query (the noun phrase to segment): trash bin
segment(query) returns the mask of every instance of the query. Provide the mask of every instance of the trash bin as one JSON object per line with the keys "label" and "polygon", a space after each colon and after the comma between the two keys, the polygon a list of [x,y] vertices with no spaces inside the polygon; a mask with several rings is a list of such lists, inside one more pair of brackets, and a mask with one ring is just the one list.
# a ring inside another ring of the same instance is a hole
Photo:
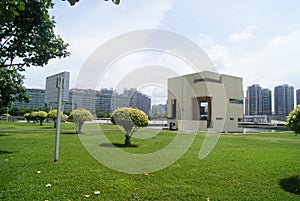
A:
{"label": "trash bin", "polygon": [[176,130],[176,127],[174,122],[170,122],[170,130]]}

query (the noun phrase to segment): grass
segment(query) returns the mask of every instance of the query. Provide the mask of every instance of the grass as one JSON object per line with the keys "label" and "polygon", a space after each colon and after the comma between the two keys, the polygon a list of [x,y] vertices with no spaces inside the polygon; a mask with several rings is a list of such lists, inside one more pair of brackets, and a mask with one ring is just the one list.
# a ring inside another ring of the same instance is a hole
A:
{"label": "grass", "polygon": [[[60,140],[60,149],[59,162],[53,163],[54,155],[55,131],[50,123],[43,126],[36,124],[15,122],[10,124],[3,121],[0,124],[0,200],[50,200],[125,200],[189,200],[206,201],[209,196],[211,201],[218,200],[300,200],[300,137],[288,132],[252,134],[223,134],[214,150],[204,160],[199,160],[198,156],[205,134],[198,133],[192,145],[183,157],[167,168],[147,175],[141,174],[134,175],[117,172],[104,166],[92,157],[82,145],[78,135],[74,134],[75,128],[73,124],[66,123],[61,125],[62,132]],[[135,153],[149,153],[161,149],[170,143],[175,136],[177,132],[165,131],[159,132],[155,130],[147,129],[135,134],[143,137],[132,139],[134,147],[121,147],[124,136],[116,126],[102,125],[101,127],[110,141],[116,145],[121,145],[116,148]],[[87,133],[93,129],[99,129],[99,125],[86,124],[83,129]],[[100,195],[94,195],[95,190],[100,190]],[[51,184],[51,188],[46,187],[47,183]],[[145,139],[147,135],[153,137]],[[87,199],[85,195],[91,195]],[[38,175],[37,171],[42,171]]]}

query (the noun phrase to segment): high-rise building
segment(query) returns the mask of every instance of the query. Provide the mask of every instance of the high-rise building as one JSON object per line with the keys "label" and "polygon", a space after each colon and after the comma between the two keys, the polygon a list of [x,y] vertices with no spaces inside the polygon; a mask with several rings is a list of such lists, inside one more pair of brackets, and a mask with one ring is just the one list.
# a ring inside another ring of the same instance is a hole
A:
{"label": "high-rise building", "polygon": [[96,111],[108,112],[107,113],[113,112],[112,111],[112,96],[114,92],[113,89],[101,89],[100,91],[100,95],[99,100],[100,98],[99,102],[100,100],[99,110]]}
{"label": "high-rise building", "polygon": [[150,109],[151,105],[151,98],[144,94],[138,91],[134,88],[128,89],[125,88],[122,94],[118,95],[119,94],[113,94],[111,103],[112,105],[112,110],[114,110],[121,107],[130,107],[137,108],[143,111],[147,114],[149,114]]}
{"label": "high-rise building", "polygon": [[261,93],[261,89],[260,85],[256,84],[253,85],[248,87],[247,92],[248,105],[248,109],[249,115],[258,115],[262,114],[262,102]]}
{"label": "high-rise building", "polygon": [[271,90],[264,88],[263,90],[258,83],[253,85],[248,87],[247,92],[246,103],[246,107],[248,107],[244,110],[247,112],[246,115],[271,115],[272,113],[272,95]]}
{"label": "high-rise building", "polygon": [[261,90],[261,94],[262,102],[261,100],[262,106],[262,113],[260,114],[265,115],[272,115],[272,94],[271,90],[267,89],[263,89]]}
{"label": "high-rise building", "polygon": [[45,100],[45,90],[43,89],[27,89],[27,95],[28,93],[31,97],[31,99],[28,103],[24,102],[15,101],[12,103],[12,107],[19,108],[35,108],[39,109],[44,108],[46,107]]}
{"label": "high-rise building", "polygon": [[45,96],[45,102],[50,109],[56,108],[57,107],[58,97],[58,91],[59,79],[63,79],[62,94],[62,105],[64,108],[64,103],[68,102],[69,100],[69,86],[70,72],[63,72],[56,74],[46,77]]}
{"label": "high-rise building", "polygon": [[296,104],[299,105],[300,103],[300,89],[297,89],[296,92]]}
{"label": "high-rise building", "polygon": [[274,90],[274,104],[275,114],[278,115],[286,115],[290,113],[294,108],[294,88],[291,86],[286,85],[288,84],[283,84],[285,85],[276,86]]}

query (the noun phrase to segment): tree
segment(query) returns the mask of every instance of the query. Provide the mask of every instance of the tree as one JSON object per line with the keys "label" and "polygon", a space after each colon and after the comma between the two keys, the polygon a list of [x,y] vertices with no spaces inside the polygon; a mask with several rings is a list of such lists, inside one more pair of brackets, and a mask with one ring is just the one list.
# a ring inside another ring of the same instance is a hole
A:
{"label": "tree", "polygon": [[[53,110],[52,110],[48,112],[48,116],[47,117],[52,119],[54,123],[54,128],[56,128],[56,124],[57,114],[57,110],[55,109]],[[62,118],[63,118],[63,114],[61,111],[60,116]]]}
{"label": "tree", "polygon": [[16,71],[11,71],[7,68],[0,68],[0,75],[1,73],[0,80],[0,87],[1,85],[0,92],[0,107],[8,107],[10,106],[12,102],[17,100],[21,102],[27,102],[29,101],[31,97],[26,93],[27,91],[25,87],[23,86],[23,82],[24,76],[19,73]]}
{"label": "tree", "polygon": [[[68,0],[68,1],[72,7],[74,5],[78,2],[80,1],[78,0]],[[117,5],[120,3],[120,0],[112,0],[113,3]],[[109,0],[105,0],[103,1],[107,1]],[[62,0],[64,1],[66,0]]]}
{"label": "tree", "polygon": [[50,59],[59,58],[69,56],[67,49],[68,44],[64,43],[62,39],[54,34],[55,23],[54,18],[49,15],[49,10],[54,6],[52,0],[35,1],[23,0],[6,0],[4,1],[0,1],[0,71],[1,75],[0,82],[0,97],[1,101],[0,105],[5,106],[9,106],[11,102],[16,100],[23,101],[28,101],[28,97],[26,95],[26,90],[23,86],[23,82],[24,76],[19,73],[20,71],[24,71],[25,67],[36,66],[42,67],[47,64]]}
{"label": "tree", "polygon": [[93,120],[93,116],[92,115],[88,110],[84,109],[77,109],[75,110],[74,110],[70,113],[69,120],[73,121],[75,123],[76,129],[76,134],[78,134],[82,133],[81,128],[82,130],[82,125],[83,125],[85,121],[89,121]]}
{"label": "tree", "polygon": [[16,0],[10,0],[8,1],[1,1],[0,6],[0,24],[1,28],[0,35],[1,42],[0,47],[0,67],[7,67],[12,71],[17,71],[15,70],[23,71],[25,66],[27,67],[34,66],[43,66],[47,64],[50,59],[69,56],[69,52],[67,52],[67,46],[61,38],[54,33],[55,23],[54,18],[49,15],[49,9],[53,8],[53,4],[52,0],[35,1],[23,0],[24,1]]}
{"label": "tree", "polygon": [[286,125],[288,129],[294,131],[296,135],[299,134],[300,134],[300,103],[294,110],[290,112],[288,116],[287,115]]}
{"label": "tree", "polygon": [[111,115],[107,112],[103,111],[98,111],[96,114],[98,119],[99,118],[109,118],[110,116]]}
{"label": "tree", "polygon": [[26,122],[30,122],[31,118],[32,120],[31,113],[25,113],[24,116],[24,118],[28,121]]}
{"label": "tree", "polygon": [[115,110],[112,113],[110,119],[113,124],[118,125],[123,127],[125,131],[125,145],[131,145],[131,137],[136,130],[140,127],[144,127],[148,126],[148,116],[142,111],[141,110],[127,107],[123,107]]}
{"label": "tree", "polygon": [[32,118],[37,119],[37,117],[39,121],[41,126],[43,125],[43,121],[47,118],[47,112],[43,111],[38,111],[36,112],[32,112],[31,115]]}

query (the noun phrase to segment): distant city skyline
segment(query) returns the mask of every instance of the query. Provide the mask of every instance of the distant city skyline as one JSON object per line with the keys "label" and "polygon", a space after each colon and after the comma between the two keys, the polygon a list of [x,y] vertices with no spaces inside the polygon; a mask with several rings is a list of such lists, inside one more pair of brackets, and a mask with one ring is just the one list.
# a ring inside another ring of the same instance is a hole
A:
{"label": "distant city skyline", "polygon": [[279,115],[286,115],[290,113],[294,109],[297,104],[297,90],[300,94],[300,89],[295,90],[293,86],[286,84],[276,86],[271,90],[267,88],[263,88],[258,84],[254,84],[247,87],[245,99],[245,115],[273,115],[271,114]]}

